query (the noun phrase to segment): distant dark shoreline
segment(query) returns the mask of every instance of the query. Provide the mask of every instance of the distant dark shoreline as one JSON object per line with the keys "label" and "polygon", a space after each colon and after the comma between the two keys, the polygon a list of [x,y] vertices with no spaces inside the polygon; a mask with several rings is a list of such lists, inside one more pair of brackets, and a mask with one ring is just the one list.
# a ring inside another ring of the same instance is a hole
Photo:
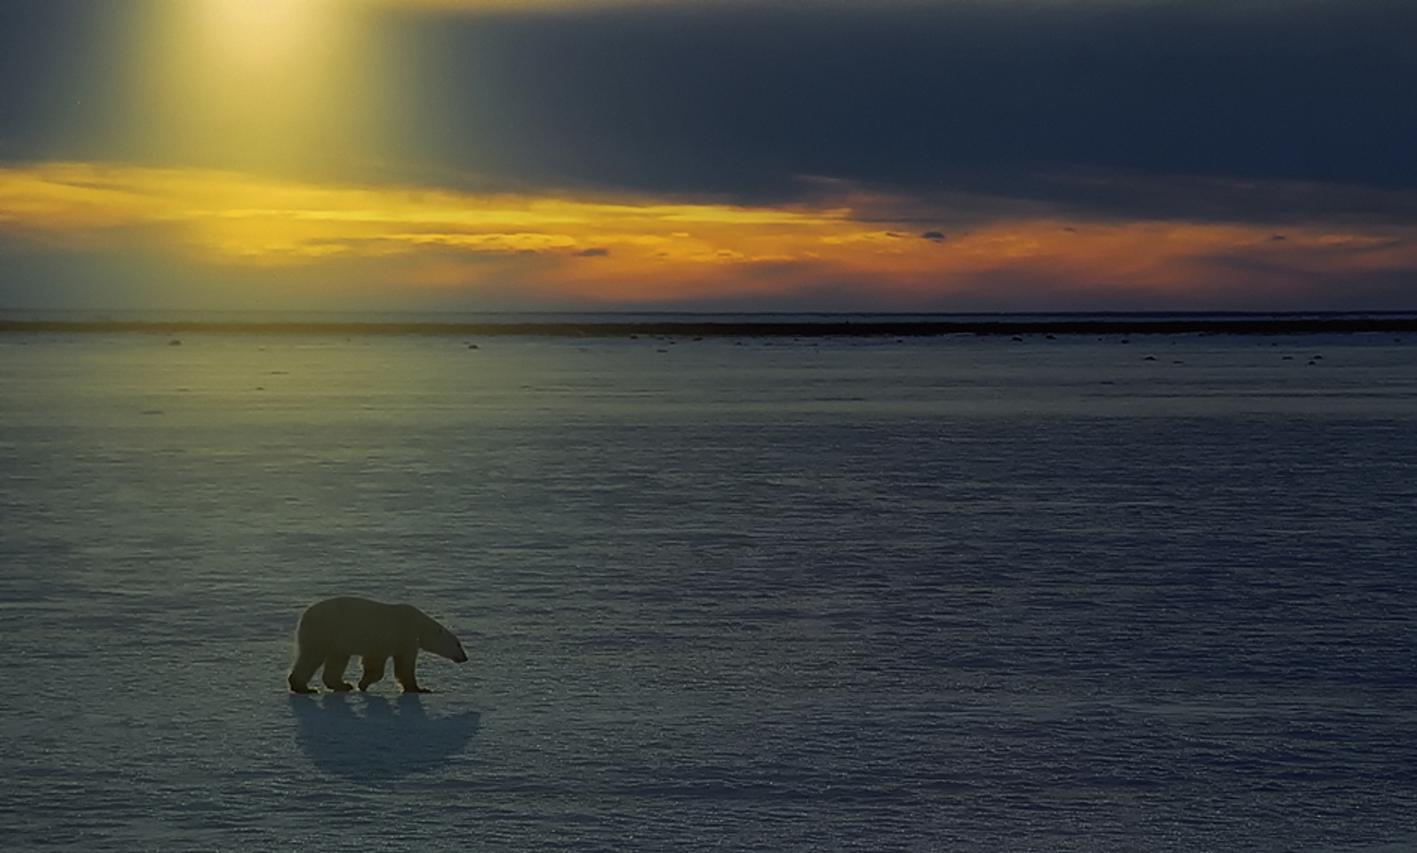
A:
{"label": "distant dark shoreline", "polygon": [[699,337],[913,337],[956,335],[1043,335],[1243,334],[1256,335],[1417,332],[1417,318],[1407,315],[1388,317],[1371,316],[1285,317],[1128,318],[1120,316],[1093,318],[885,321],[728,321],[482,322],[261,322],[233,321],[45,320],[0,319],[0,333],[112,333],[340,336],[391,335],[445,336],[606,337],[648,336]]}

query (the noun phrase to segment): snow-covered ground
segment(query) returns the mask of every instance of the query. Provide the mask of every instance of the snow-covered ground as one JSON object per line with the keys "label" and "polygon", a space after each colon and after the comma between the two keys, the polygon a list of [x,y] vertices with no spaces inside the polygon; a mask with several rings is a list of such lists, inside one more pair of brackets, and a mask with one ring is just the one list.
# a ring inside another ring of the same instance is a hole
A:
{"label": "snow-covered ground", "polygon": [[[1417,841],[1417,339],[1409,337],[1042,339],[605,341],[419,338],[184,337],[0,335],[0,636],[7,666],[0,717],[0,849],[521,849],[1396,850]],[[461,634],[472,660],[460,666],[425,654],[419,677],[439,693],[401,698],[390,679],[367,695],[291,697],[284,688],[295,618],[307,603],[340,592],[415,603]]]}

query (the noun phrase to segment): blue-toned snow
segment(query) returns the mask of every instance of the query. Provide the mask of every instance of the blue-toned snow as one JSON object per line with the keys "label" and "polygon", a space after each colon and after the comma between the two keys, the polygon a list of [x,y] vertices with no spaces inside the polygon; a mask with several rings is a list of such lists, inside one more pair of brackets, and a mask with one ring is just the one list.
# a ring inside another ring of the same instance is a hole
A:
{"label": "blue-toned snow", "polygon": [[[1417,848],[1417,337],[946,338],[913,340],[586,340],[391,338],[184,336],[0,335],[0,629],[6,680],[0,703],[0,848],[15,849],[916,850],[1401,850]],[[295,618],[306,603],[341,592],[418,604],[460,634],[473,659],[462,666],[424,655],[419,675],[437,694],[401,699],[390,679],[366,696],[289,697],[284,685]]]}

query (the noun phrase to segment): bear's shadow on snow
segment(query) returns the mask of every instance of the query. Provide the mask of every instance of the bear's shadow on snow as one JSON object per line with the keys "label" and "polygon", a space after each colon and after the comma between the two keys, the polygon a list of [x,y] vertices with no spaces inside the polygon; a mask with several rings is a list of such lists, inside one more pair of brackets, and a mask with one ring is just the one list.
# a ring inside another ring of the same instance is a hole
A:
{"label": "bear's shadow on snow", "polygon": [[392,702],[380,695],[329,693],[319,696],[290,695],[290,705],[297,723],[296,735],[300,748],[318,769],[350,779],[368,781],[394,778],[438,768],[463,751],[480,726],[480,713],[473,711],[443,716],[429,716],[419,695],[405,693]]}

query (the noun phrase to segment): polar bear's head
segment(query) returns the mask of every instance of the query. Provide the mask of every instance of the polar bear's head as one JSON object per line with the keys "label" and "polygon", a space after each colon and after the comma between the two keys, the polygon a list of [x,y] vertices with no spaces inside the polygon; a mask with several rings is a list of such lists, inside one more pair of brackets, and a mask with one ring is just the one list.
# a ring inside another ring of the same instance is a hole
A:
{"label": "polar bear's head", "polygon": [[420,627],[418,640],[420,649],[439,655],[455,662],[466,662],[468,658],[458,638],[436,621],[428,617]]}

